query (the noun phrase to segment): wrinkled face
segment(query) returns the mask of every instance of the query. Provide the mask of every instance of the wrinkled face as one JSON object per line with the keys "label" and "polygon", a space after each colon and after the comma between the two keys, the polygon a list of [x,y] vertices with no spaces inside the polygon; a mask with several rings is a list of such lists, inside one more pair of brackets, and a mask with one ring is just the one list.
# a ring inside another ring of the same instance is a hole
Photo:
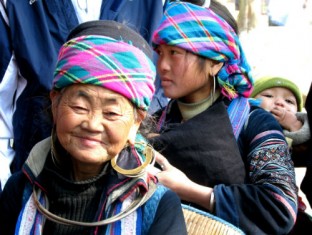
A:
{"label": "wrinkled face", "polygon": [[201,71],[199,68],[199,58],[198,56],[178,47],[166,45],[159,45],[156,50],[159,56],[157,64],[158,73],[159,73],[163,89],[166,96],[173,99],[180,99],[186,102],[192,103],[200,101],[208,97],[209,96],[211,87],[209,79],[210,70],[209,66],[205,66],[205,71]]}
{"label": "wrinkled face", "polygon": [[73,161],[78,164],[89,164],[100,165],[117,155],[125,145],[128,140],[135,137],[139,124],[135,119],[134,108],[128,100],[119,94],[98,86],[76,84],[78,85],[72,85],[64,89],[63,92],[51,92],[53,118],[56,128],[56,133],[61,144],[64,148],[71,156]]}
{"label": "wrinkled face", "polygon": [[268,89],[267,89],[258,94],[255,98],[260,98],[261,100],[261,107],[270,112],[272,110],[278,108],[283,108],[294,113],[297,112],[297,104],[296,99],[292,92],[286,88],[280,87],[276,87]]}

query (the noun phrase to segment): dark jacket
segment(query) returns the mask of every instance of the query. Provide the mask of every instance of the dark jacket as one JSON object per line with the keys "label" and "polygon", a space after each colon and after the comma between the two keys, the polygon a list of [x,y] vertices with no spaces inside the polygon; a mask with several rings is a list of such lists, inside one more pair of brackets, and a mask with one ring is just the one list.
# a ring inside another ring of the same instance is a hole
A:
{"label": "dark jacket", "polygon": [[[312,137],[308,142],[308,149],[305,155],[308,159],[307,160],[307,171],[302,183],[301,186],[302,191],[304,192],[310,204],[311,207],[312,205],[312,187],[311,189],[312,181]],[[307,110],[309,123],[310,127],[311,135],[312,136],[312,89],[312,82],[311,85],[307,98],[305,106],[306,110]]]}
{"label": "dark jacket", "polygon": [[215,198],[215,209],[214,214],[238,227],[248,234],[287,234],[295,223],[297,210],[297,193],[295,179],[294,168],[282,130],[278,122],[269,113],[262,109],[253,107],[236,142],[234,138],[233,131],[227,113],[227,100],[219,99],[205,111],[190,119],[185,122],[181,123],[181,115],[175,101],[171,101],[161,117],[165,120],[159,136],[151,140],[156,149],[162,152],[165,157],[175,166],[185,172],[189,178],[198,183],[206,186],[213,187]]}
{"label": "dark jacket", "polygon": [[[155,186],[154,182],[144,180],[135,178],[117,177],[117,173],[108,166],[107,170],[98,176],[88,180],[77,182],[73,181],[70,176],[68,167],[63,168],[54,164],[51,158],[50,149],[50,144],[51,140],[48,138],[35,145],[23,167],[23,172],[17,172],[11,177],[5,186],[0,199],[0,234],[14,234],[15,227],[20,224],[17,220],[23,206],[29,200],[33,187],[39,188],[45,193],[49,206],[49,210],[53,213],[61,216],[61,217],[78,221],[97,221],[106,219],[106,216],[110,217],[110,208],[116,209],[113,205],[118,204],[126,199],[135,188],[141,191],[145,192],[145,186],[152,184]],[[136,209],[138,212],[136,216],[129,216],[131,221],[138,221],[138,226],[142,225],[142,234],[161,235],[170,234],[186,234],[186,229],[180,201],[177,195],[163,186],[156,183],[157,189],[150,199],[141,206]],[[68,226],[46,220],[43,227],[43,234],[104,234],[108,226],[91,227],[77,226]],[[34,214],[28,218],[31,222]],[[117,198],[120,200],[112,200]]]}

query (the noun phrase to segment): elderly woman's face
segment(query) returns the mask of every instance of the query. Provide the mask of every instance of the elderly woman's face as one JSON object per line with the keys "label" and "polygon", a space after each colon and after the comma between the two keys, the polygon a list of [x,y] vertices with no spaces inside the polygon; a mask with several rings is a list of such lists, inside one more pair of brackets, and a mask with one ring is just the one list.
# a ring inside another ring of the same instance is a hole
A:
{"label": "elderly woman's face", "polygon": [[67,87],[62,93],[58,92],[51,92],[53,116],[56,127],[56,133],[61,144],[64,148],[71,156],[76,163],[91,164],[101,164],[109,160],[118,154],[126,144],[129,139],[134,138],[140,124],[135,119],[134,112],[134,108],[128,100],[119,94],[98,86],[77,84]]}

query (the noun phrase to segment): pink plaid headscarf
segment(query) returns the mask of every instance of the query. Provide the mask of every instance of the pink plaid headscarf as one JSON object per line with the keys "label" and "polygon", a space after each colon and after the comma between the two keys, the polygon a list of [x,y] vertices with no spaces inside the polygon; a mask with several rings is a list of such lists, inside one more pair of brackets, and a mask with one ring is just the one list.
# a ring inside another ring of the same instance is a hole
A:
{"label": "pink plaid headscarf", "polygon": [[82,36],[74,38],[63,45],[60,50],[53,81],[53,89],[61,89],[72,84],[80,83],[97,85],[113,91],[122,95],[131,101],[137,107],[144,110],[148,109],[155,90],[154,81],[156,74],[156,70],[152,61],[138,48],[128,43],[122,41],[118,41],[112,38],[96,35],[91,35],[87,36]]}

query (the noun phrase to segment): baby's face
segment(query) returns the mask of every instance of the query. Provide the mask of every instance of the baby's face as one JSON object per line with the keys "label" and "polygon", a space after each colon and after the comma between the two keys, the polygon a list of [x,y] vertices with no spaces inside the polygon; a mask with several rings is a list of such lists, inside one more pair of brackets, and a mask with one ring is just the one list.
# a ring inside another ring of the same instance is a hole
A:
{"label": "baby's face", "polygon": [[297,112],[297,103],[296,99],[294,95],[291,91],[286,88],[280,87],[273,87],[275,88],[270,88],[265,90],[258,94],[258,95],[254,98],[261,99],[261,107],[270,112],[274,109],[277,109],[282,108],[292,112],[295,113]]}

